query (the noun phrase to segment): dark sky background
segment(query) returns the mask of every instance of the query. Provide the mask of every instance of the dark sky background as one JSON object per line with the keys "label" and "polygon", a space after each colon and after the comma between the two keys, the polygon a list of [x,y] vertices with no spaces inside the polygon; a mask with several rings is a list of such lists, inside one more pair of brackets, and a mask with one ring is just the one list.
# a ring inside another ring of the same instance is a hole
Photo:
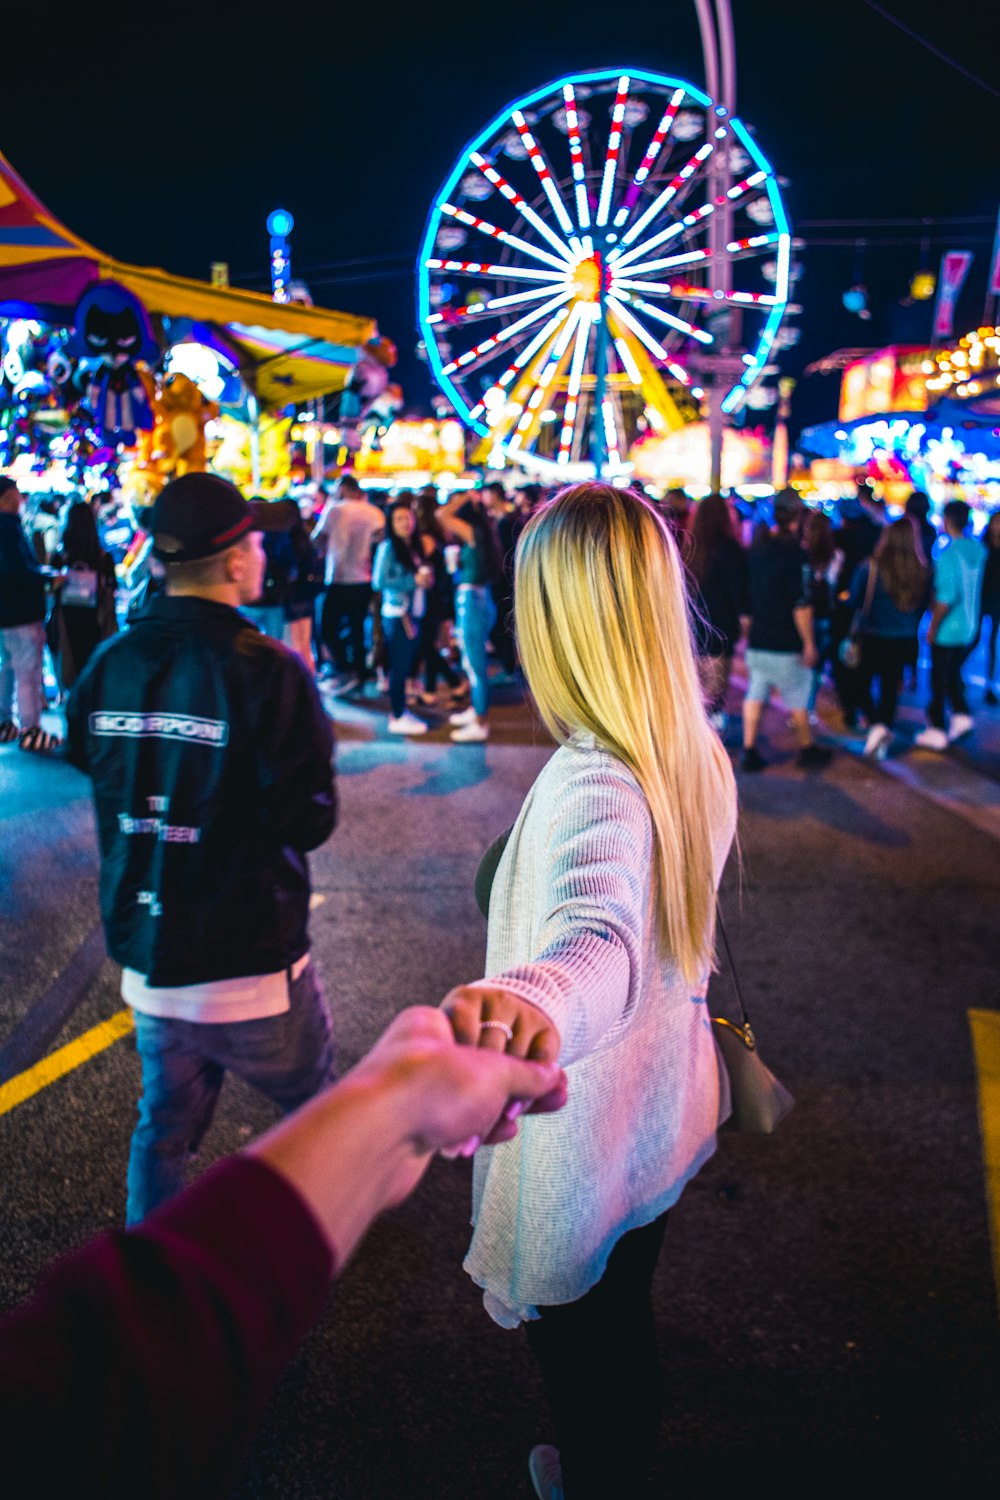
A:
{"label": "dark sky background", "polygon": [[[642,67],[705,82],[693,0],[465,5],[442,0],[432,5],[176,4],[151,8],[108,1],[58,12],[40,3],[5,7],[0,147],[51,210],[82,236],[123,259],[207,279],[211,260],[229,261],[234,284],[267,286],[266,213],[280,204],[294,213],[293,273],[307,280],[317,303],[372,315],[400,348],[399,377],[412,407],[426,403],[431,387],[415,355],[414,262],[428,207],[462,146],[507,102],[575,68]],[[972,248],[976,257],[959,310],[958,332],[980,322],[999,191],[1000,100],[960,75],[858,0],[733,0],[738,52],[738,109],[781,176],[794,233],[802,235],[801,344],[781,357],[782,371],[793,375],[832,348],[924,339],[931,305],[902,308],[910,277],[924,260],[936,267],[945,248]],[[993,5],[886,0],[886,9],[994,87],[1000,87]],[[813,375],[797,386],[793,427],[835,415],[838,377]],[[927,253],[921,229],[821,227],[814,220],[971,218],[984,221],[926,226]],[[873,319],[865,323],[843,309],[840,294],[860,276],[869,286]]]}

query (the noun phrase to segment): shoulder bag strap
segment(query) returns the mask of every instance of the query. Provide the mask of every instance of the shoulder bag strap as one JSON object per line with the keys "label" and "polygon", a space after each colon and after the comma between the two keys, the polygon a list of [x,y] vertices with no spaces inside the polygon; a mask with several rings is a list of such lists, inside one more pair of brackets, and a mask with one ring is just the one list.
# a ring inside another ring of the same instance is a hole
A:
{"label": "shoulder bag strap", "polygon": [[716,912],[717,918],[717,923],[729,968],[732,986],[740,1009],[744,1031],[750,1032],[750,1019],[745,1004],[730,943],[720,908],[717,906]]}

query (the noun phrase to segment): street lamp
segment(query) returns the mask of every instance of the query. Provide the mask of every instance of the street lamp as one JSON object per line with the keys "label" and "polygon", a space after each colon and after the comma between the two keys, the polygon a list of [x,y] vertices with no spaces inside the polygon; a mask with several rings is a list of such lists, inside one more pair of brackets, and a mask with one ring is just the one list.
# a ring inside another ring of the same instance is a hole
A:
{"label": "street lamp", "polygon": [[275,302],[286,303],[290,301],[289,290],[291,271],[290,248],[288,238],[294,226],[294,218],[288,210],[278,208],[269,214],[266,222],[266,226],[270,236],[270,260],[272,287],[272,297]]}

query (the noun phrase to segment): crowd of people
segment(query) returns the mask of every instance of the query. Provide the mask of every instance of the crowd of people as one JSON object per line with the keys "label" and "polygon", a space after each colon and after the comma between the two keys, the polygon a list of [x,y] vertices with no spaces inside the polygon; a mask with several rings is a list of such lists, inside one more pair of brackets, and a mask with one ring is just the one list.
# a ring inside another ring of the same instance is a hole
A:
{"label": "crowd of people", "polygon": [[[962,667],[982,635],[985,646],[985,705],[997,703],[997,645],[1000,632],[1000,514],[994,514],[978,539],[968,536],[970,509],[958,500],[945,507],[940,534],[923,493],[911,493],[902,515],[892,515],[864,484],[831,511],[805,505],[790,488],[762,507],[712,493],[693,505],[680,490],[654,503],[679,544],[685,564],[703,692],[712,723],[725,736],[733,663],[745,646],[741,769],[756,772],[767,765],[758,743],[768,701],[781,700],[804,768],[824,766],[831,750],[815,741],[818,694],[828,678],[847,734],[865,728],[864,754],[882,759],[891,749],[901,687],[915,688],[922,630],[931,654],[928,722],[915,743],[940,753],[975,726]],[[418,737],[445,719],[454,744],[488,740],[491,683],[521,683],[513,629],[514,556],[519,536],[546,493],[530,484],[509,495],[498,481],[442,499],[432,486],[386,498],[344,473],[329,493],[270,503],[263,509],[265,568],[260,596],[242,609],[264,633],[287,644],[317,677],[325,697],[388,701],[388,734]],[[12,480],[0,477],[0,741],[48,754],[59,749],[58,736],[44,729],[43,653],[47,645],[59,705],[98,644],[118,630],[123,605],[97,499],[73,499],[28,539],[17,524],[21,497]],[[162,571],[154,560],[127,618],[162,587]]]}

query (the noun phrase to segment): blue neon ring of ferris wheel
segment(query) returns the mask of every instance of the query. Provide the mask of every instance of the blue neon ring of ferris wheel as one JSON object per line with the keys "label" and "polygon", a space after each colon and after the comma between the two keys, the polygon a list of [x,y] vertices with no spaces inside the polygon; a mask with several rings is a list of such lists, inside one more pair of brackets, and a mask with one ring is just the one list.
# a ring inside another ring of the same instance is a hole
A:
{"label": "blue neon ring of ferris wheel", "polygon": [[[432,258],[433,245],[442,216],[441,205],[449,201],[456,185],[468,169],[471,152],[480,150],[509,120],[514,109],[524,111],[537,102],[560,92],[565,85],[598,83],[616,80],[625,74],[635,81],[668,89],[684,88],[686,95],[703,107],[712,108],[712,100],[701,90],[682,79],[626,68],[617,68],[565,76],[509,104],[463,149],[428,216],[417,267],[418,291],[418,322],[424,341],[429,364],[437,382],[466,423],[484,437],[491,431],[484,423],[471,417],[471,409],[450,378],[445,375],[434,337],[426,321],[430,315],[428,258]],[[726,120],[759,170],[767,173],[765,185],[778,236],[775,301],[753,354],[747,356],[747,371],[725,396],[722,405],[727,412],[739,406],[747,390],[760,375],[765,366],[788,301],[790,249],[790,228],[771,166],[740,120],[732,115]]]}

